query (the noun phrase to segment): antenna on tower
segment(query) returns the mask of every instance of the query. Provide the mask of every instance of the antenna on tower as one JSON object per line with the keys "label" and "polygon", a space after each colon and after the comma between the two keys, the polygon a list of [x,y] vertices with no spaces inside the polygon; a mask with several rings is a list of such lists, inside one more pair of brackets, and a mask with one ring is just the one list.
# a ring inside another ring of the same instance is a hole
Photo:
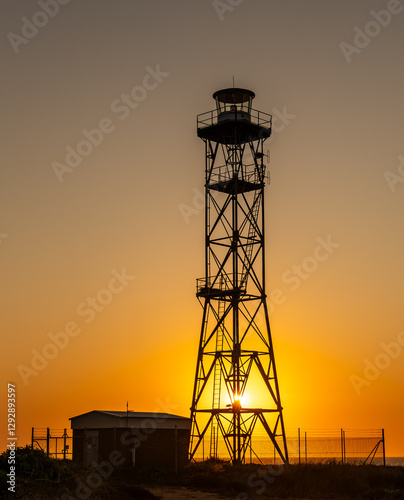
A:
{"label": "antenna on tower", "polygon": [[232,78],[233,80],[233,89],[235,87],[234,76],[234,74]]}

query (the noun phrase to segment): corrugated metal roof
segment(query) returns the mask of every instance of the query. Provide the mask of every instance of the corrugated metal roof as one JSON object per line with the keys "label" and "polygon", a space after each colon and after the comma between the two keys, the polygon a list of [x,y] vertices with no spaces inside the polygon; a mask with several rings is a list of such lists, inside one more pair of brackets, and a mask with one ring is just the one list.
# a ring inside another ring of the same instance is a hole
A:
{"label": "corrugated metal roof", "polygon": [[120,411],[98,410],[92,410],[92,411],[69,418],[71,420],[75,418],[80,417],[94,413],[99,413],[116,417],[123,418],[129,418],[152,419],[178,419],[189,420],[189,418],[187,417],[164,413],[143,412],[125,411]]}

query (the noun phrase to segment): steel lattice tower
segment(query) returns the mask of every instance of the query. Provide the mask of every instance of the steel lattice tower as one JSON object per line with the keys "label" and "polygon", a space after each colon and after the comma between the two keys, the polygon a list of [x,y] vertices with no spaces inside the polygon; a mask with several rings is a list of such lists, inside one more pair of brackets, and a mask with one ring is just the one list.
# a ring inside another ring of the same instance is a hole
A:
{"label": "steel lattice tower", "polygon": [[216,109],[197,116],[197,134],[205,142],[206,164],[205,203],[205,276],[197,280],[197,296],[203,308],[203,314],[191,411],[192,426],[189,458],[193,459],[207,440],[209,444],[209,455],[214,457],[226,450],[233,463],[243,463],[247,452],[259,458],[254,446],[253,432],[259,426],[266,439],[265,453],[272,452],[287,464],[288,457],[282,409],[270,329],[265,287],[264,190],[266,178],[263,148],[264,142],[271,134],[271,115],[252,109],[253,92],[245,89],[230,88],[215,92]]}

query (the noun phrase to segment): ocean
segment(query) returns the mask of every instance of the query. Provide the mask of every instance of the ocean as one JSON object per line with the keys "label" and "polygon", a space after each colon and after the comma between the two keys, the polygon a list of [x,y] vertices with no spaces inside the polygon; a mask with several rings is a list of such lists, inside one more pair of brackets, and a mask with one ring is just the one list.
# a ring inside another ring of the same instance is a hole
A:
{"label": "ocean", "polygon": [[[386,457],[386,465],[393,466],[404,466],[404,457]],[[381,461],[380,465],[381,463],[382,465],[382,459],[377,458],[377,461]],[[375,460],[375,464],[378,465],[379,465],[379,463],[376,463],[376,458]]]}

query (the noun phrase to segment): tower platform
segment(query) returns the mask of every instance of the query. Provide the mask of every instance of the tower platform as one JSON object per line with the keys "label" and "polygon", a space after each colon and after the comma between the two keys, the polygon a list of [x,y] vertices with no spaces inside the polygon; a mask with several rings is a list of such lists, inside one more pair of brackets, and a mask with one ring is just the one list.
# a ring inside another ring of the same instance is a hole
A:
{"label": "tower platform", "polygon": [[233,111],[232,113],[227,111],[221,113],[217,110],[213,110],[209,112],[198,115],[197,120],[197,134],[200,138],[213,141],[224,144],[241,144],[252,141],[269,138],[271,135],[271,128],[272,116],[268,114],[252,109],[251,108],[250,113]]}
{"label": "tower platform", "polygon": [[209,189],[230,194],[246,193],[250,191],[254,191],[263,187],[264,187],[264,183],[255,183],[237,179],[232,179],[225,181],[221,181],[209,184],[207,186]]}
{"label": "tower platform", "polygon": [[[269,172],[266,172],[264,164],[258,165],[254,164],[246,165],[242,165],[229,163],[228,165],[223,165],[211,168],[207,181],[206,187],[212,190],[230,194],[246,193],[247,192],[262,189],[267,182],[269,185]],[[260,160],[263,154],[257,154]]]}
{"label": "tower platform", "polygon": [[217,279],[217,276],[213,276],[208,278],[197,278],[196,283],[197,297],[220,298],[244,295],[246,294],[246,283],[243,279],[243,275],[239,273],[237,282],[239,283],[239,286],[234,286],[234,276],[232,275]]}

